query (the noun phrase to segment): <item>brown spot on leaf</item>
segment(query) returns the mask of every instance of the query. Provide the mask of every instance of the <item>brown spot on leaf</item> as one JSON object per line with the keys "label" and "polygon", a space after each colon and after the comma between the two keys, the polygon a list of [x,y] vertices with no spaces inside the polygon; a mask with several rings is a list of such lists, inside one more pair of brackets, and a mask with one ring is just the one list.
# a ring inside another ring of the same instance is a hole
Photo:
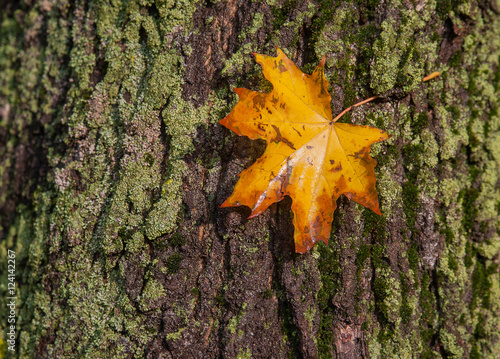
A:
{"label": "brown spot on leaf", "polygon": [[[338,172],[342,170],[342,166],[340,163],[339,166],[335,168],[334,167],[331,171],[335,173],[336,172]],[[332,160],[329,161],[332,162],[332,161],[335,162]]]}
{"label": "brown spot on leaf", "polygon": [[366,156],[370,149],[368,148],[370,147],[364,147],[359,151],[355,152],[352,156],[357,159],[365,159]]}
{"label": "brown spot on leaf", "polygon": [[291,149],[296,150],[292,142],[291,142],[287,139],[283,137],[282,136],[278,127],[274,125],[272,125],[272,126],[276,132],[276,137],[271,140],[271,142],[273,142],[277,143],[282,142],[291,148]]}
{"label": "brown spot on leaf", "polygon": [[260,108],[264,108],[265,106],[265,96],[259,94],[254,97],[252,101],[253,101],[254,107]]}
{"label": "brown spot on leaf", "polygon": [[282,73],[287,71],[287,70],[285,66],[284,65],[282,60],[280,60],[279,63],[278,68],[281,74]]}

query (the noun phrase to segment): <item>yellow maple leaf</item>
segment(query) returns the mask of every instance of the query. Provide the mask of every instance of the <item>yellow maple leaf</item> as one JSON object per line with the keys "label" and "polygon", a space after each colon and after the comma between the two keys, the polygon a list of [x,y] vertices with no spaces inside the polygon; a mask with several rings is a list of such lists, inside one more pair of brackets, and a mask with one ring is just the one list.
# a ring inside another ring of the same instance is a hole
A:
{"label": "yellow maple leaf", "polygon": [[273,85],[272,93],[261,93],[242,88],[235,88],[240,100],[230,113],[220,123],[237,134],[247,136],[251,139],[264,139],[268,143],[265,152],[252,166],[242,172],[232,194],[220,207],[245,205],[251,208],[253,217],[261,213],[271,205],[289,195],[292,199],[295,248],[297,253],[304,253],[320,240],[327,244],[338,197],[342,194],[380,215],[377,192],[375,187],[376,179],[374,169],[376,161],[369,156],[370,146],[389,137],[386,132],[369,126],[354,125],[335,122],[342,114],[332,120],[331,97],[327,91],[328,83],[324,76],[324,57],[311,75],[305,74],[278,48],[278,57],[273,57],[255,54],[256,60],[262,67],[264,75]]}

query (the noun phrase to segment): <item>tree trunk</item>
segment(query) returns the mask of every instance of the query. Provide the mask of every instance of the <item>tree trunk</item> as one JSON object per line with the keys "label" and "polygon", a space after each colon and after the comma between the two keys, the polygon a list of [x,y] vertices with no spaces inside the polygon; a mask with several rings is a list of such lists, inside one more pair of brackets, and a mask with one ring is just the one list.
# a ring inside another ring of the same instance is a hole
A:
{"label": "tree trunk", "polygon": [[[381,1],[231,0],[224,1],[152,0],[74,1],[62,0],[2,1],[0,35],[0,237],[1,269],[0,356],[27,358],[379,358],[500,358],[500,110],[500,0]],[[249,208],[218,208],[233,190],[238,174],[261,156],[266,144],[233,134],[218,123],[236,103],[235,86],[268,92],[270,88],[251,52],[275,55],[277,45],[304,71],[310,73],[324,54],[334,114],[370,96],[381,95],[377,101],[355,108],[343,121],[376,126],[393,136],[374,148],[381,217],[343,197],[339,199],[329,245],[319,244],[302,256],[294,252],[291,201],[288,197],[251,220]],[[15,294],[9,293],[7,256],[15,252]],[[10,342],[9,297],[15,297],[15,343]],[[422,84],[422,77],[436,70],[442,76]]]}

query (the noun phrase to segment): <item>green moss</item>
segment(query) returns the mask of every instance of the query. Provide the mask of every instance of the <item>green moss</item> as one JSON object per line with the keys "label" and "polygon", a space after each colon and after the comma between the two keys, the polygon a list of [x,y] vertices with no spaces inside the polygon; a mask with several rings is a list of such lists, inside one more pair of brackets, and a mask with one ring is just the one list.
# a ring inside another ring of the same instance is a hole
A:
{"label": "green moss", "polygon": [[[333,298],[340,288],[340,282],[342,270],[333,246],[325,246],[321,244],[317,247],[320,254],[318,264],[321,275],[323,285],[318,294],[318,304],[321,311],[318,344],[319,357],[326,358],[330,357],[334,346],[333,329],[333,319],[335,310],[331,304]],[[373,245],[361,245],[356,257],[356,261],[358,272],[363,268],[364,263],[368,257],[375,259],[374,267],[378,267],[387,269],[383,253],[377,251],[381,246]],[[365,233],[372,233],[374,242],[381,241],[385,238],[384,220],[368,211],[363,211],[362,214],[365,219]],[[392,284],[386,283],[386,280],[390,280],[391,277],[378,271],[376,282],[373,287],[376,287],[379,294],[383,294],[383,298],[379,295],[377,298],[377,306],[380,308],[384,307],[387,311],[387,307],[393,305],[388,302],[392,300],[396,297],[386,294]],[[336,238],[331,238],[332,243],[336,242]]]}
{"label": "green moss", "polygon": [[272,297],[273,295],[273,291],[270,289],[266,289],[266,291],[264,291],[263,296],[264,298],[268,299]]}
{"label": "green moss", "polygon": [[[419,344],[413,340],[411,332],[406,336],[402,336],[400,325],[407,325],[413,323],[413,316],[418,310],[418,298],[413,294],[414,282],[414,276],[411,271],[407,274],[400,272],[398,280],[388,264],[388,258],[386,254],[386,246],[387,234],[385,230],[385,221],[370,211],[364,210],[363,215],[365,219],[364,235],[370,235],[372,244],[368,246],[361,246],[356,261],[358,265],[364,262],[363,258],[369,257],[373,266],[374,276],[372,287],[374,295],[374,299],[369,310],[377,313],[376,322],[368,325],[372,334],[368,340],[371,356],[406,356],[419,349]],[[417,247],[409,251],[411,256],[415,258]],[[417,266],[418,259],[412,258],[412,266]]]}
{"label": "green moss", "polygon": [[[400,310],[401,306],[400,287],[399,283],[393,278],[389,268],[381,266],[375,269],[375,276],[373,288],[375,297],[375,305],[380,314],[380,321],[385,330],[381,332],[379,339],[383,340],[390,337],[392,333],[388,324],[391,323],[395,323],[399,318]],[[380,250],[380,248],[376,248],[375,254]]]}
{"label": "green moss", "polygon": [[401,301],[400,314],[402,324],[407,324],[411,322],[414,308],[412,306],[410,301],[411,297],[410,298],[411,283],[404,273],[400,272],[399,278],[400,282],[401,294]]}
{"label": "green moss", "polygon": [[422,132],[423,129],[428,127],[429,122],[429,118],[427,114],[425,112],[421,112],[421,113],[415,115],[411,125],[413,131],[418,134],[418,133]]}
{"label": "green moss", "polygon": [[451,57],[448,63],[451,67],[455,67],[459,66],[462,61],[462,52],[460,51],[456,51]]}
{"label": "green moss", "polygon": [[200,292],[198,288],[194,287],[192,288],[191,289],[191,294],[193,294],[193,296],[198,297],[200,294]]}
{"label": "green moss", "polygon": [[236,359],[250,359],[252,358],[252,354],[249,348],[243,349],[244,348],[240,348],[238,351],[238,353]]}
{"label": "green moss", "polygon": [[182,332],[187,328],[182,328],[177,331],[173,333],[167,333],[165,337],[166,340],[169,341],[174,341],[180,339]]}
{"label": "green moss", "polygon": [[237,330],[240,324],[243,317],[246,313],[247,303],[243,303],[240,310],[237,315],[231,317],[228,322],[226,327],[229,333],[232,334],[236,333]]}
{"label": "green moss", "polygon": [[447,19],[452,11],[457,9],[457,7],[464,3],[464,0],[442,0],[436,2],[436,11],[440,18],[445,19]]}
{"label": "green moss", "polygon": [[[249,34],[254,35],[260,28],[261,30],[264,24],[264,17],[262,13],[255,13],[252,24],[252,26],[248,31]],[[245,38],[246,36],[246,34],[244,32],[240,35],[244,35]]]}
{"label": "green moss", "polygon": [[[340,276],[342,271],[338,257],[338,255],[333,247],[318,243],[318,252],[320,253],[320,257],[318,261],[318,267],[321,274],[322,286],[318,293],[318,302],[319,308],[323,311],[327,309],[331,300],[340,288]],[[334,241],[335,237],[330,239]]]}
{"label": "green moss", "polygon": [[151,278],[147,281],[145,286],[142,292],[140,302],[141,310],[146,311],[150,310],[154,302],[163,297],[165,297],[166,292],[163,286],[156,280]]}
{"label": "green moss", "polygon": [[181,247],[187,243],[187,242],[184,236],[178,232],[175,232],[169,240],[169,242],[172,246],[177,247]]}
{"label": "green moss", "polygon": [[355,263],[357,268],[357,273],[359,277],[359,275],[362,270],[366,260],[368,259],[371,253],[371,245],[361,244],[359,247],[356,257]]}
{"label": "green moss", "polygon": [[419,259],[418,244],[415,242],[411,242],[408,249],[407,254],[408,261],[410,269],[416,274],[417,272],[418,274],[418,267]]}
{"label": "green moss", "polygon": [[288,20],[291,10],[295,8],[297,3],[297,0],[286,0],[284,3],[279,6],[273,6],[272,10],[273,18],[273,29],[280,29],[285,23]]}
{"label": "green moss", "polygon": [[459,194],[462,183],[461,179],[453,178],[446,178],[441,181],[440,186],[440,191],[443,197],[443,202],[446,207],[449,207],[457,198]]}
{"label": "green moss", "polygon": [[439,337],[444,349],[449,357],[454,358],[462,358],[463,356],[463,348],[459,345],[456,342],[456,337],[452,334],[443,329],[441,331],[440,329]]}
{"label": "green moss", "polygon": [[219,291],[215,297],[215,303],[216,301],[217,305],[222,306],[226,305],[226,301],[224,295],[225,294],[221,291]]}
{"label": "green moss", "polygon": [[420,335],[422,343],[422,347],[427,351],[430,351],[430,344],[432,339],[436,333],[436,328],[438,324],[437,319],[437,303],[435,295],[431,292],[431,277],[425,272],[421,280],[421,288],[419,302],[421,308],[421,312],[419,324]]}
{"label": "green moss", "polygon": [[491,292],[492,284],[490,280],[492,274],[494,273],[495,268],[494,264],[487,267],[484,258],[478,257],[476,261],[474,270],[472,276],[472,291],[473,299],[472,297],[471,307],[480,306],[484,308],[489,308],[491,304]]}
{"label": "green moss", "polygon": [[131,237],[126,240],[126,250],[130,253],[141,253],[145,248],[144,236],[139,232],[135,232]]}
{"label": "green moss", "polygon": [[403,150],[404,160],[404,164],[407,169],[406,177],[407,181],[402,186],[402,192],[403,208],[408,228],[415,233],[416,209],[417,211],[416,204],[418,204],[419,200],[420,189],[417,182],[420,172],[420,167],[422,163],[421,157],[424,152],[424,145],[420,143],[415,144],[408,144]]}
{"label": "green moss", "polygon": [[175,253],[169,257],[168,258],[166,262],[166,269],[168,273],[173,274],[179,271],[180,267],[180,263],[182,262],[183,258],[179,253]]}
{"label": "green moss", "polygon": [[283,318],[281,324],[283,335],[283,341],[291,348],[290,352],[296,354],[299,352],[298,348],[300,343],[298,335],[298,330],[293,321],[293,316],[291,306],[292,305],[288,304],[283,307],[280,312],[281,317]]}
{"label": "green moss", "polygon": [[476,203],[476,201],[479,196],[479,190],[475,188],[467,188],[460,191],[458,199],[462,201],[463,211],[463,221],[462,219],[463,227],[466,232],[471,232],[474,225],[474,222],[478,215],[478,209]]}
{"label": "green moss", "polygon": [[399,63],[401,56],[400,52],[396,48],[396,41],[398,37],[394,28],[395,24],[394,20],[388,19],[382,23],[381,27],[382,31],[379,38],[373,47],[374,54],[378,60],[372,68],[372,87],[376,93],[383,93],[391,88],[395,85]]}
{"label": "green moss", "polygon": [[309,330],[312,330],[314,322],[314,319],[316,315],[316,308],[313,304],[312,306],[309,306],[304,313],[304,316],[307,321],[309,325]]}
{"label": "green moss", "polygon": [[334,338],[333,331],[334,323],[333,312],[323,312],[321,315],[319,330],[318,349],[318,358],[324,359],[331,358],[331,353],[333,345]]}
{"label": "green moss", "polygon": [[[312,31],[312,42],[315,43],[315,51],[318,57],[316,61],[320,60],[322,55],[331,51],[340,53],[345,51],[345,43],[340,39],[334,39],[332,35],[340,32],[344,29],[343,25],[348,23],[351,18],[349,9],[333,6],[329,1],[320,1],[317,15],[313,20],[311,27]],[[334,65],[334,59],[329,56],[326,60],[326,66],[330,67]]]}

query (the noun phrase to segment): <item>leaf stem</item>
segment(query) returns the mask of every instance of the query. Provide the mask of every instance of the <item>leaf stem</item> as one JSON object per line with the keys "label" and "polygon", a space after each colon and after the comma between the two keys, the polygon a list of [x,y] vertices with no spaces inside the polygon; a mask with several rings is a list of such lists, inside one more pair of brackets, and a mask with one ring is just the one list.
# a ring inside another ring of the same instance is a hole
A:
{"label": "leaf stem", "polygon": [[[334,123],[342,117],[345,113],[349,111],[354,107],[356,107],[362,105],[371,101],[379,97],[380,96],[376,95],[353,105],[342,111],[339,115],[334,118],[332,122]],[[422,82],[425,82],[434,78],[441,75],[441,73],[439,72],[434,72],[422,78]]]}
{"label": "leaf stem", "polygon": [[342,117],[345,113],[349,111],[354,107],[356,107],[369,102],[379,97],[378,95],[377,95],[357,103],[349,107],[343,111],[337,116],[333,119],[333,122],[335,122]]}

